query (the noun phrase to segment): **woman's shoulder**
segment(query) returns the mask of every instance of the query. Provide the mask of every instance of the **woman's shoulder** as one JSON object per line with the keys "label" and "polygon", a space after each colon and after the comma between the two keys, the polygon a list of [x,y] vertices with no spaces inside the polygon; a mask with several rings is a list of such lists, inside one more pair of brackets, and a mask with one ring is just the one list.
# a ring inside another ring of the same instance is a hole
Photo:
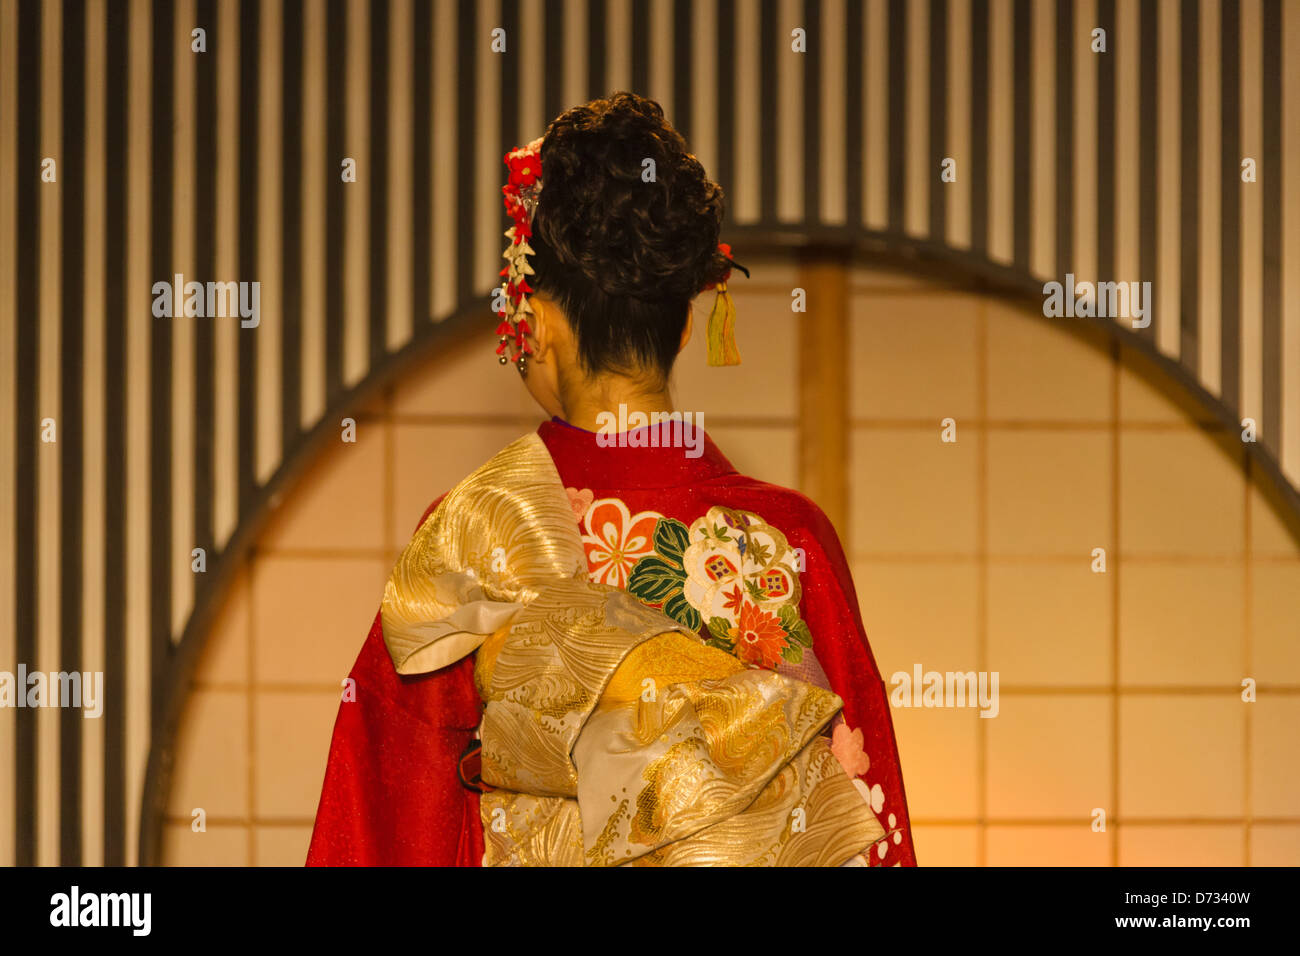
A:
{"label": "woman's shoulder", "polygon": [[792,515],[825,520],[824,512],[814,500],[800,490],[749,476],[741,472],[728,476],[729,481],[719,488],[720,496],[766,504],[770,507],[778,508]]}
{"label": "woman's shoulder", "polygon": [[789,537],[808,537],[825,547],[839,549],[839,539],[833,524],[821,507],[808,495],[799,490],[737,473],[732,476],[720,498],[725,498],[730,507],[759,515],[765,522],[780,528]]}

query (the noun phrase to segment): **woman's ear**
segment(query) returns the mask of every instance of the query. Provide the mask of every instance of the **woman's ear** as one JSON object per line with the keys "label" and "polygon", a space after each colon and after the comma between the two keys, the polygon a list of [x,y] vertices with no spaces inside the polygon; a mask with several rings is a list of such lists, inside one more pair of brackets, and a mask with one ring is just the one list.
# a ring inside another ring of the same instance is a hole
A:
{"label": "woman's ear", "polygon": [[558,304],[541,294],[535,294],[529,298],[534,310],[531,323],[534,358],[556,362],[564,362],[576,355],[576,347],[571,327]]}
{"label": "woman's ear", "polygon": [[540,359],[549,351],[553,343],[553,327],[549,319],[546,307],[539,295],[534,294],[530,299],[533,309],[531,326],[534,349],[534,357]]}
{"label": "woman's ear", "polygon": [[688,303],[688,313],[686,323],[681,338],[678,351],[681,352],[685,347],[689,341],[693,330],[693,305]]}

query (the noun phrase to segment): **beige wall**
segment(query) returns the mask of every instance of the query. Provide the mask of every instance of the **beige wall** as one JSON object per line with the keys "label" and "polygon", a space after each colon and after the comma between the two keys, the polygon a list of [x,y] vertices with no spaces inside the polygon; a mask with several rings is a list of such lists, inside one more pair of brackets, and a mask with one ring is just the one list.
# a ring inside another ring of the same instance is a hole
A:
{"label": "beige wall", "polygon": [[[882,671],[996,669],[1003,698],[997,719],[980,719],[972,710],[895,710],[919,860],[929,864],[1300,864],[1299,696],[1300,551],[1240,467],[1240,444],[1221,435],[1149,382],[1139,361],[1114,361],[1111,352],[989,298],[884,277],[854,298],[854,356],[851,551],[863,614]],[[937,422],[948,415],[958,421],[958,442],[942,444]],[[1094,807],[1107,810],[1107,832],[1095,834],[1087,824]],[[1241,679],[1258,681],[1258,703],[1240,701]],[[1091,550],[1106,548],[1108,573],[1091,571]]]}
{"label": "beige wall", "polygon": [[[855,268],[846,333],[851,362],[848,524],[840,531],[853,564],[863,615],[881,671],[996,669],[1002,694],[1000,716],[983,720],[971,709],[897,709],[895,715],[919,859],[927,864],[1300,864],[1300,749],[1292,735],[1300,720],[1300,551],[1214,432],[1150,382],[1139,364],[1114,361],[1108,344],[1089,342],[989,298],[894,273]],[[243,570],[206,647],[179,739],[164,862],[297,865],[305,855],[341,679],[349,670],[375,612],[387,571],[428,502],[540,418],[514,376],[495,366],[487,327],[479,339],[441,354],[358,415],[358,443],[331,445],[286,499]],[[675,389],[680,407],[705,412],[706,427],[742,472],[797,487],[800,432],[796,375],[800,318],[788,310],[795,266],[763,262],[737,297],[742,367],[706,370],[699,334],[680,363]],[[1240,702],[1242,676],[1258,680],[1259,702]],[[939,441],[939,421],[956,419],[957,443]],[[1107,574],[1089,569],[1094,547],[1107,549]],[[1107,832],[1092,832],[1090,815],[1099,806],[1107,811]],[[206,810],[207,832],[190,829],[195,807]]]}

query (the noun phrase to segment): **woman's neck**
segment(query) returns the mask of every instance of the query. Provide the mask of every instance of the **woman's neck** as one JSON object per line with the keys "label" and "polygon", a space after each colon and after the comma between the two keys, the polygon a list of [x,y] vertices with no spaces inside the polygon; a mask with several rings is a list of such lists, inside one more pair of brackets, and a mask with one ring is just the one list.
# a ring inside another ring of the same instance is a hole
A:
{"label": "woman's neck", "polygon": [[622,376],[608,376],[594,383],[587,382],[583,388],[575,389],[561,398],[565,422],[588,431],[598,431],[601,424],[601,413],[611,413],[620,418],[620,406],[624,407],[628,415],[634,412],[642,412],[648,416],[654,412],[669,412],[673,410],[673,402],[668,388],[650,389],[640,387],[632,380]]}

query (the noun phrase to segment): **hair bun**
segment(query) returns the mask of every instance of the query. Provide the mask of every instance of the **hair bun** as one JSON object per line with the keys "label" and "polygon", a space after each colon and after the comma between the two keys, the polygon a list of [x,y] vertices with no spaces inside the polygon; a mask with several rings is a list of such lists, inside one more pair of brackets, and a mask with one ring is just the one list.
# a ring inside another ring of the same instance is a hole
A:
{"label": "hair bun", "polygon": [[533,229],[541,265],[579,272],[608,296],[653,301],[688,301],[707,285],[718,281],[730,265],[717,249],[723,213],[723,193],[718,184],[710,180],[680,134],[668,124],[658,103],[632,93],[618,92],[606,99],[568,110],[551,124],[542,143],[541,155],[544,181]]}

